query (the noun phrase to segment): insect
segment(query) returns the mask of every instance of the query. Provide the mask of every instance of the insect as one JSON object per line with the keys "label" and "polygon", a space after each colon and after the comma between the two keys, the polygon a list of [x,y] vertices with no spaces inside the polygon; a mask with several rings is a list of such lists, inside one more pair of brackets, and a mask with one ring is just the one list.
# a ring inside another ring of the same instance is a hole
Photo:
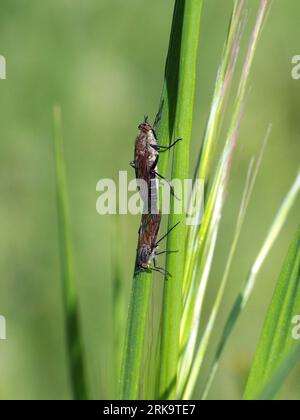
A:
{"label": "insect", "polygon": [[153,127],[148,123],[148,117],[144,117],[144,122],[138,125],[139,133],[135,141],[134,161],[131,162],[131,165],[135,170],[137,180],[144,180],[144,185],[148,188],[140,188],[141,195],[144,202],[148,202],[150,209],[151,207],[151,190],[148,194],[148,189],[152,187],[152,181],[158,177],[166,181],[170,186],[173,195],[173,188],[168,180],[160,174],[159,175],[157,166],[159,158],[159,153],[166,152],[176,145],[181,139],[177,140],[169,146],[162,146],[158,144],[155,128],[160,118],[161,117],[157,116]]}
{"label": "insect", "polygon": [[[150,272],[155,271],[165,275],[170,278],[172,275],[163,268],[157,266],[156,257],[163,254],[175,253],[178,251],[167,251],[157,252],[158,246],[160,242],[164,240],[179,223],[172,227],[161,239],[157,241],[157,237],[159,230],[161,222],[161,214],[143,214],[141,224],[139,231],[139,236],[137,254],[136,274],[143,272]],[[153,260],[153,267],[150,266]]]}

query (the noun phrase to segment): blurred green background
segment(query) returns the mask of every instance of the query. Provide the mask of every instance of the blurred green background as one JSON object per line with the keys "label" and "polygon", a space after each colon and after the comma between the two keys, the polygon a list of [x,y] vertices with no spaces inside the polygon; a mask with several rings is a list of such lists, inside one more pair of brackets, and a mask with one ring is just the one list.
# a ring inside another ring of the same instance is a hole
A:
{"label": "blurred green background", "polygon": [[[120,253],[124,302],[124,321],[133,268],[139,216],[99,216],[96,212],[96,183],[101,178],[118,179],[118,170],[130,170],[137,125],[145,113],[154,118],[159,102],[174,1],[68,0],[2,0],[0,18],[0,53],[7,59],[7,80],[0,80],[0,278],[0,312],[7,320],[7,341],[0,341],[0,399],[70,398],[63,325],[63,315],[56,213],[52,110],[54,103],[62,104],[65,148],[73,232],[76,275],[87,360],[89,385],[93,398],[112,398],[116,381],[116,366],[112,356],[114,345],[113,337],[112,282],[115,271],[116,252]],[[291,78],[291,58],[300,53],[299,28],[300,4],[298,0],[275,1],[260,42],[253,69],[248,100],[244,115],[217,252],[212,273],[208,301],[212,299],[226,260],[248,163],[252,155],[257,154],[269,122],[273,122],[273,129],[235,261],[223,311],[225,317],[287,190],[294,178],[299,165],[300,149],[300,83]],[[237,327],[224,357],[210,396],[216,399],[237,399],[241,397],[266,310],[289,243],[299,221],[299,201],[263,270],[253,297]],[[193,146],[195,151],[199,150],[233,1],[204,0]],[[284,388],[283,394],[286,399],[300,399],[299,366]],[[249,0],[249,20],[245,35],[253,22],[258,1]],[[225,319],[220,318],[214,335],[218,337]],[[160,286],[161,277],[154,279]]]}

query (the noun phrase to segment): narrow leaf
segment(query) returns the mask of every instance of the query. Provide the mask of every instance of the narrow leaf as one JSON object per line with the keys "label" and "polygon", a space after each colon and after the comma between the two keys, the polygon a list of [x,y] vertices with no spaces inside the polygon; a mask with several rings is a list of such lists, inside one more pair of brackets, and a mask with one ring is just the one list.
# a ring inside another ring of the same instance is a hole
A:
{"label": "narrow leaf", "polygon": [[278,392],[292,370],[300,358],[300,341],[298,343],[291,352],[285,359],[281,364],[281,365],[265,386],[262,392],[258,396],[257,400],[272,400]]}
{"label": "narrow leaf", "polygon": [[55,146],[56,172],[57,199],[59,236],[59,241],[61,260],[61,274],[63,289],[64,312],[66,329],[69,369],[74,400],[87,399],[86,380],[85,375],[83,351],[82,338],[79,323],[78,305],[74,282],[73,260],[71,235],[70,230],[70,219],[69,214],[67,188],[63,147],[62,132],[61,111],[59,107],[54,107]]}
{"label": "narrow leaf", "polygon": [[247,385],[244,398],[250,400],[255,398],[272,377],[283,360],[296,346],[297,342],[292,335],[293,326],[292,322],[295,317],[300,314],[300,229],[299,229],[291,245],[286,259],[271,303],[266,317],[261,337],[257,348],[255,357]]}
{"label": "narrow leaf", "polygon": [[[180,54],[177,68],[173,69],[178,76],[178,86],[176,102],[176,109],[174,127],[174,138],[183,138],[182,142],[178,144],[174,156],[172,172],[172,179],[178,179],[182,181],[189,178],[189,149],[192,127],[192,122],[194,107],[196,69],[200,27],[200,21],[202,6],[202,0],[187,1],[177,0],[175,8],[180,11],[181,21],[178,30],[181,35],[176,48]],[[176,254],[169,254],[167,258],[167,270],[174,276],[165,282],[163,304],[160,359],[159,376],[159,398],[168,399],[176,398],[177,392],[177,374],[179,355],[180,324],[182,312],[182,290],[185,260],[185,246],[186,236],[185,211],[180,215],[171,214],[169,218],[169,228],[180,222],[175,234],[168,236],[168,249],[180,251]]]}
{"label": "narrow leaf", "polygon": [[219,342],[213,364],[211,368],[204,392],[201,398],[205,399],[207,396],[218,368],[221,355],[222,355],[238,319],[248,302],[251,296],[256,283],[257,278],[261,268],[277,239],[298,196],[300,189],[300,171],[297,177],[289,192],[285,198],[270,229],[261,249],[252,267],[243,289],[237,298],[233,306],[225,325],[223,333]]}

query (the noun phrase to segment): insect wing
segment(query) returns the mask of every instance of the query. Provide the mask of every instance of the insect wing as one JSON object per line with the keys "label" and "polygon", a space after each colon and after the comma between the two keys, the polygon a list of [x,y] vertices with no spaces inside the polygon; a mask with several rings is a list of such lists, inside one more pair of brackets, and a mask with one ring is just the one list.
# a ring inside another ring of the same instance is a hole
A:
{"label": "insect wing", "polygon": [[144,271],[150,266],[151,262],[155,255],[155,244],[159,229],[161,220],[161,214],[143,214],[142,219],[139,231],[139,236],[137,254],[137,272]]}

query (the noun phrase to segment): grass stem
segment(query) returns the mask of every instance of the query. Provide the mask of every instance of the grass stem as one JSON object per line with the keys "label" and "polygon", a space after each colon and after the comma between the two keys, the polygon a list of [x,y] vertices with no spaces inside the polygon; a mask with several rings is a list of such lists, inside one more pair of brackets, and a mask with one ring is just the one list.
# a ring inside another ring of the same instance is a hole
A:
{"label": "grass stem", "polygon": [[82,338],[79,323],[79,314],[77,298],[75,290],[74,279],[73,259],[72,244],[70,228],[70,222],[65,165],[63,149],[61,108],[57,106],[54,109],[55,148],[56,171],[57,200],[59,235],[59,241],[61,260],[61,275],[62,279],[64,308],[69,367],[73,396],[74,400],[84,400],[88,398],[87,394],[83,352]]}

